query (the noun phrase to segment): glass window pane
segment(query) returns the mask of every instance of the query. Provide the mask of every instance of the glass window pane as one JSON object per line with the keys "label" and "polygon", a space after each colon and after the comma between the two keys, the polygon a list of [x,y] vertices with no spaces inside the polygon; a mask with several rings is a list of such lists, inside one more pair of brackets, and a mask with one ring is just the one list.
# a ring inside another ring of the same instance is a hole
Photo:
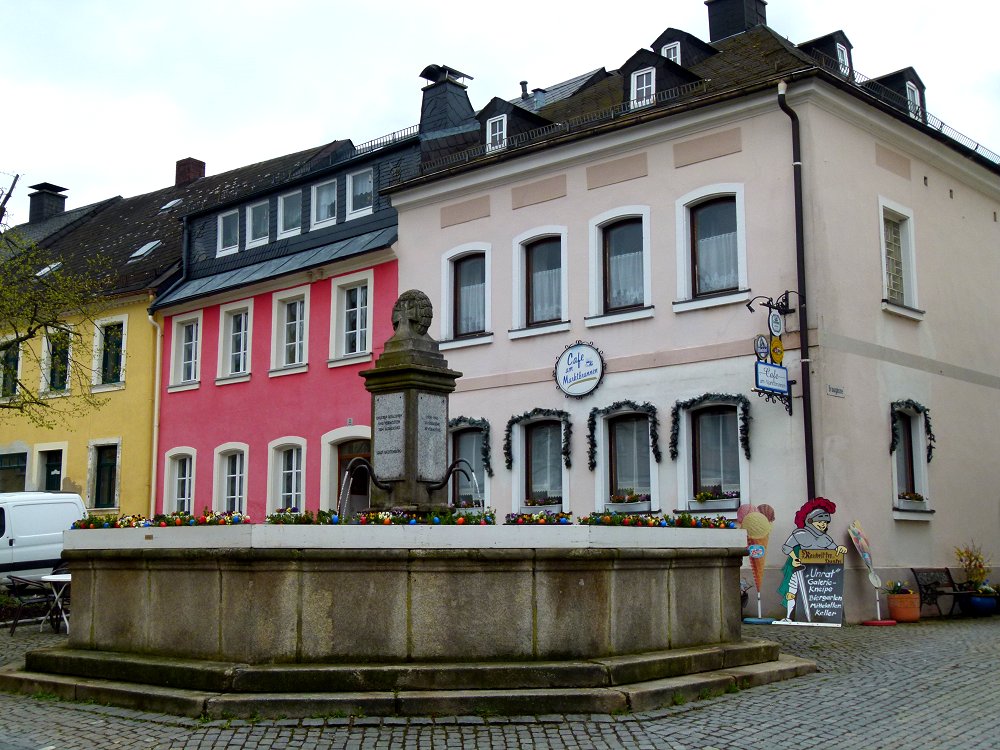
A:
{"label": "glass window pane", "polygon": [[123,333],[124,323],[114,323],[103,326],[102,333],[101,383],[105,384],[121,382],[121,366]]}
{"label": "glass window pane", "polygon": [[281,231],[286,232],[301,228],[301,217],[302,201],[301,192],[281,197],[282,205],[282,220]]}
{"label": "glass window pane", "polygon": [[641,306],[644,302],[643,287],[642,219],[629,219],[604,228],[604,261],[605,311]]}
{"label": "glass window pane", "polygon": [[238,246],[238,224],[239,218],[237,212],[233,212],[222,217],[222,233],[221,248],[228,248]]}
{"label": "glass window pane", "polygon": [[529,425],[526,429],[527,459],[527,499],[537,503],[541,501],[562,502],[561,438],[561,424],[557,422],[546,422]]}
{"label": "glass window pane", "polygon": [[67,380],[69,361],[69,335],[61,330],[48,334],[48,348],[49,356],[47,381],[49,390],[54,391],[64,391],[67,386]]}
{"label": "glass window pane", "polygon": [[735,198],[723,198],[700,205],[692,209],[692,245],[694,268],[695,295],[704,294],[738,288],[738,261],[736,207]]}
{"label": "glass window pane", "polygon": [[[475,481],[460,472],[456,472],[453,490],[453,500],[457,505],[483,502],[483,490],[485,479],[484,465],[482,456],[483,434],[481,430],[475,429],[467,429],[454,434],[453,453],[453,460],[464,459],[470,463]],[[469,472],[469,467],[463,463],[462,468]]]}
{"label": "glass window pane", "polygon": [[254,241],[267,238],[269,234],[269,207],[266,203],[251,207],[250,212],[250,221],[251,225],[250,240]]}
{"label": "glass window pane", "polygon": [[315,194],[315,200],[314,213],[316,222],[331,220],[336,219],[336,182],[330,182],[316,187]]}
{"label": "glass window pane", "polygon": [[357,211],[362,209],[369,208],[373,205],[373,173],[371,169],[351,176],[351,211]]}
{"label": "glass window pane", "polygon": [[454,267],[455,279],[455,314],[454,327],[456,336],[485,332],[485,255],[474,255],[465,257],[456,262]]}
{"label": "glass window pane", "polygon": [[616,418],[609,423],[610,441],[612,450],[611,463],[611,494],[625,496],[631,495],[646,496],[650,495],[649,422],[648,417],[636,415]]}
{"label": "glass window pane", "polygon": [[527,325],[561,320],[561,240],[557,238],[547,238],[526,246],[527,288]]}

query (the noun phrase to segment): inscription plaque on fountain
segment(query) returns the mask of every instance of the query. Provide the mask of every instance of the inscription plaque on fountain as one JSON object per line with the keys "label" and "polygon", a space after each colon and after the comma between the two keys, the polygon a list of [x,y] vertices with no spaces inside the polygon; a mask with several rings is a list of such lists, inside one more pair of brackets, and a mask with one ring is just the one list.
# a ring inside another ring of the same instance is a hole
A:
{"label": "inscription plaque on fountain", "polygon": [[425,393],[418,393],[417,457],[418,478],[423,481],[437,481],[443,476],[447,468],[446,464],[447,448],[446,444],[447,424],[447,399],[444,395]]}
{"label": "inscription plaque on fountain", "polygon": [[373,465],[376,476],[390,481],[403,479],[405,469],[404,454],[406,439],[406,419],[403,393],[374,394],[374,427],[380,438],[373,446]]}

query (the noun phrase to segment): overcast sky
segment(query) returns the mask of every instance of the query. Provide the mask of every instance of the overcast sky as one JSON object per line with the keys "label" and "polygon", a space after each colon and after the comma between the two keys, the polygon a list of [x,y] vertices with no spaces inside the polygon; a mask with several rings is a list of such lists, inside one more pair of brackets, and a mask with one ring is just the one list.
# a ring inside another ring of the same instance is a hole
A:
{"label": "overcast sky", "polygon": [[[515,98],[525,78],[531,88],[548,86],[600,66],[615,70],[637,49],[648,46],[666,27],[677,27],[708,41],[707,9],[701,0],[627,0],[617,3],[526,2],[406,3],[395,0],[353,4],[323,0],[173,0],[164,4],[131,0],[0,0],[3,35],[0,87],[6,107],[0,131],[0,181],[5,191],[14,173],[23,175],[9,207],[11,225],[28,220],[27,186],[45,181],[68,187],[68,209],[116,195],[132,196],[171,185],[176,159],[193,156],[206,162],[209,175],[341,138],[363,142],[419,122],[421,71],[429,63],[446,64],[473,76],[468,92],[477,109],[494,97]],[[1000,26],[1000,3],[995,0],[769,0],[767,25],[797,44],[841,28],[852,42],[855,69],[872,78],[912,65],[926,85],[928,111],[994,151],[1000,152],[1000,62],[995,33]]]}

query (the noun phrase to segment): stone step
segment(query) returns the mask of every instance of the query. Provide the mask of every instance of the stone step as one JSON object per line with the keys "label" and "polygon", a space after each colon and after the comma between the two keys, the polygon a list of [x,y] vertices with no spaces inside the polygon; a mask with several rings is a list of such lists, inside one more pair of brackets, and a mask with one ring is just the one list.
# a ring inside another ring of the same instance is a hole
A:
{"label": "stone step", "polygon": [[38,673],[104,679],[212,692],[239,693],[309,693],[492,689],[496,690],[601,688],[773,661],[778,658],[778,645],[768,641],[746,640],[736,643],[596,659],[553,662],[358,664],[299,664],[253,665],[170,658],[58,647],[33,651],[26,655],[26,671]]}
{"label": "stone step", "polygon": [[0,671],[0,691],[51,694],[66,700],[87,701],[147,711],[164,712],[191,717],[224,718],[291,718],[360,715],[370,716],[507,715],[525,715],[634,712],[722,694],[727,691],[787,679],[816,671],[815,663],[795,657],[782,656],[772,661],[608,687],[481,689],[258,693],[205,691],[121,681],[36,673],[13,667]]}

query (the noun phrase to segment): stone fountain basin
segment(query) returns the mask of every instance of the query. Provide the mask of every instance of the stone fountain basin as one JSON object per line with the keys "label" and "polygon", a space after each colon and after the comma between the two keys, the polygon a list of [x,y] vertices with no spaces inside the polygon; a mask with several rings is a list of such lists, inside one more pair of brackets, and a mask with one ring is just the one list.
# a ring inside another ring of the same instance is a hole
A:
{"label": "stone fountain basin", "polygon": [[253,664],[284,663],[380,663],[584,659],[737,642],[741,636],[739,569],[747,545],[743,530],[602,527],[574,525],[534,526],[309,526],[249,524],[240,526],[82,530],[65,532],[64,550],[73,575],[70,648],[135,653]]}

